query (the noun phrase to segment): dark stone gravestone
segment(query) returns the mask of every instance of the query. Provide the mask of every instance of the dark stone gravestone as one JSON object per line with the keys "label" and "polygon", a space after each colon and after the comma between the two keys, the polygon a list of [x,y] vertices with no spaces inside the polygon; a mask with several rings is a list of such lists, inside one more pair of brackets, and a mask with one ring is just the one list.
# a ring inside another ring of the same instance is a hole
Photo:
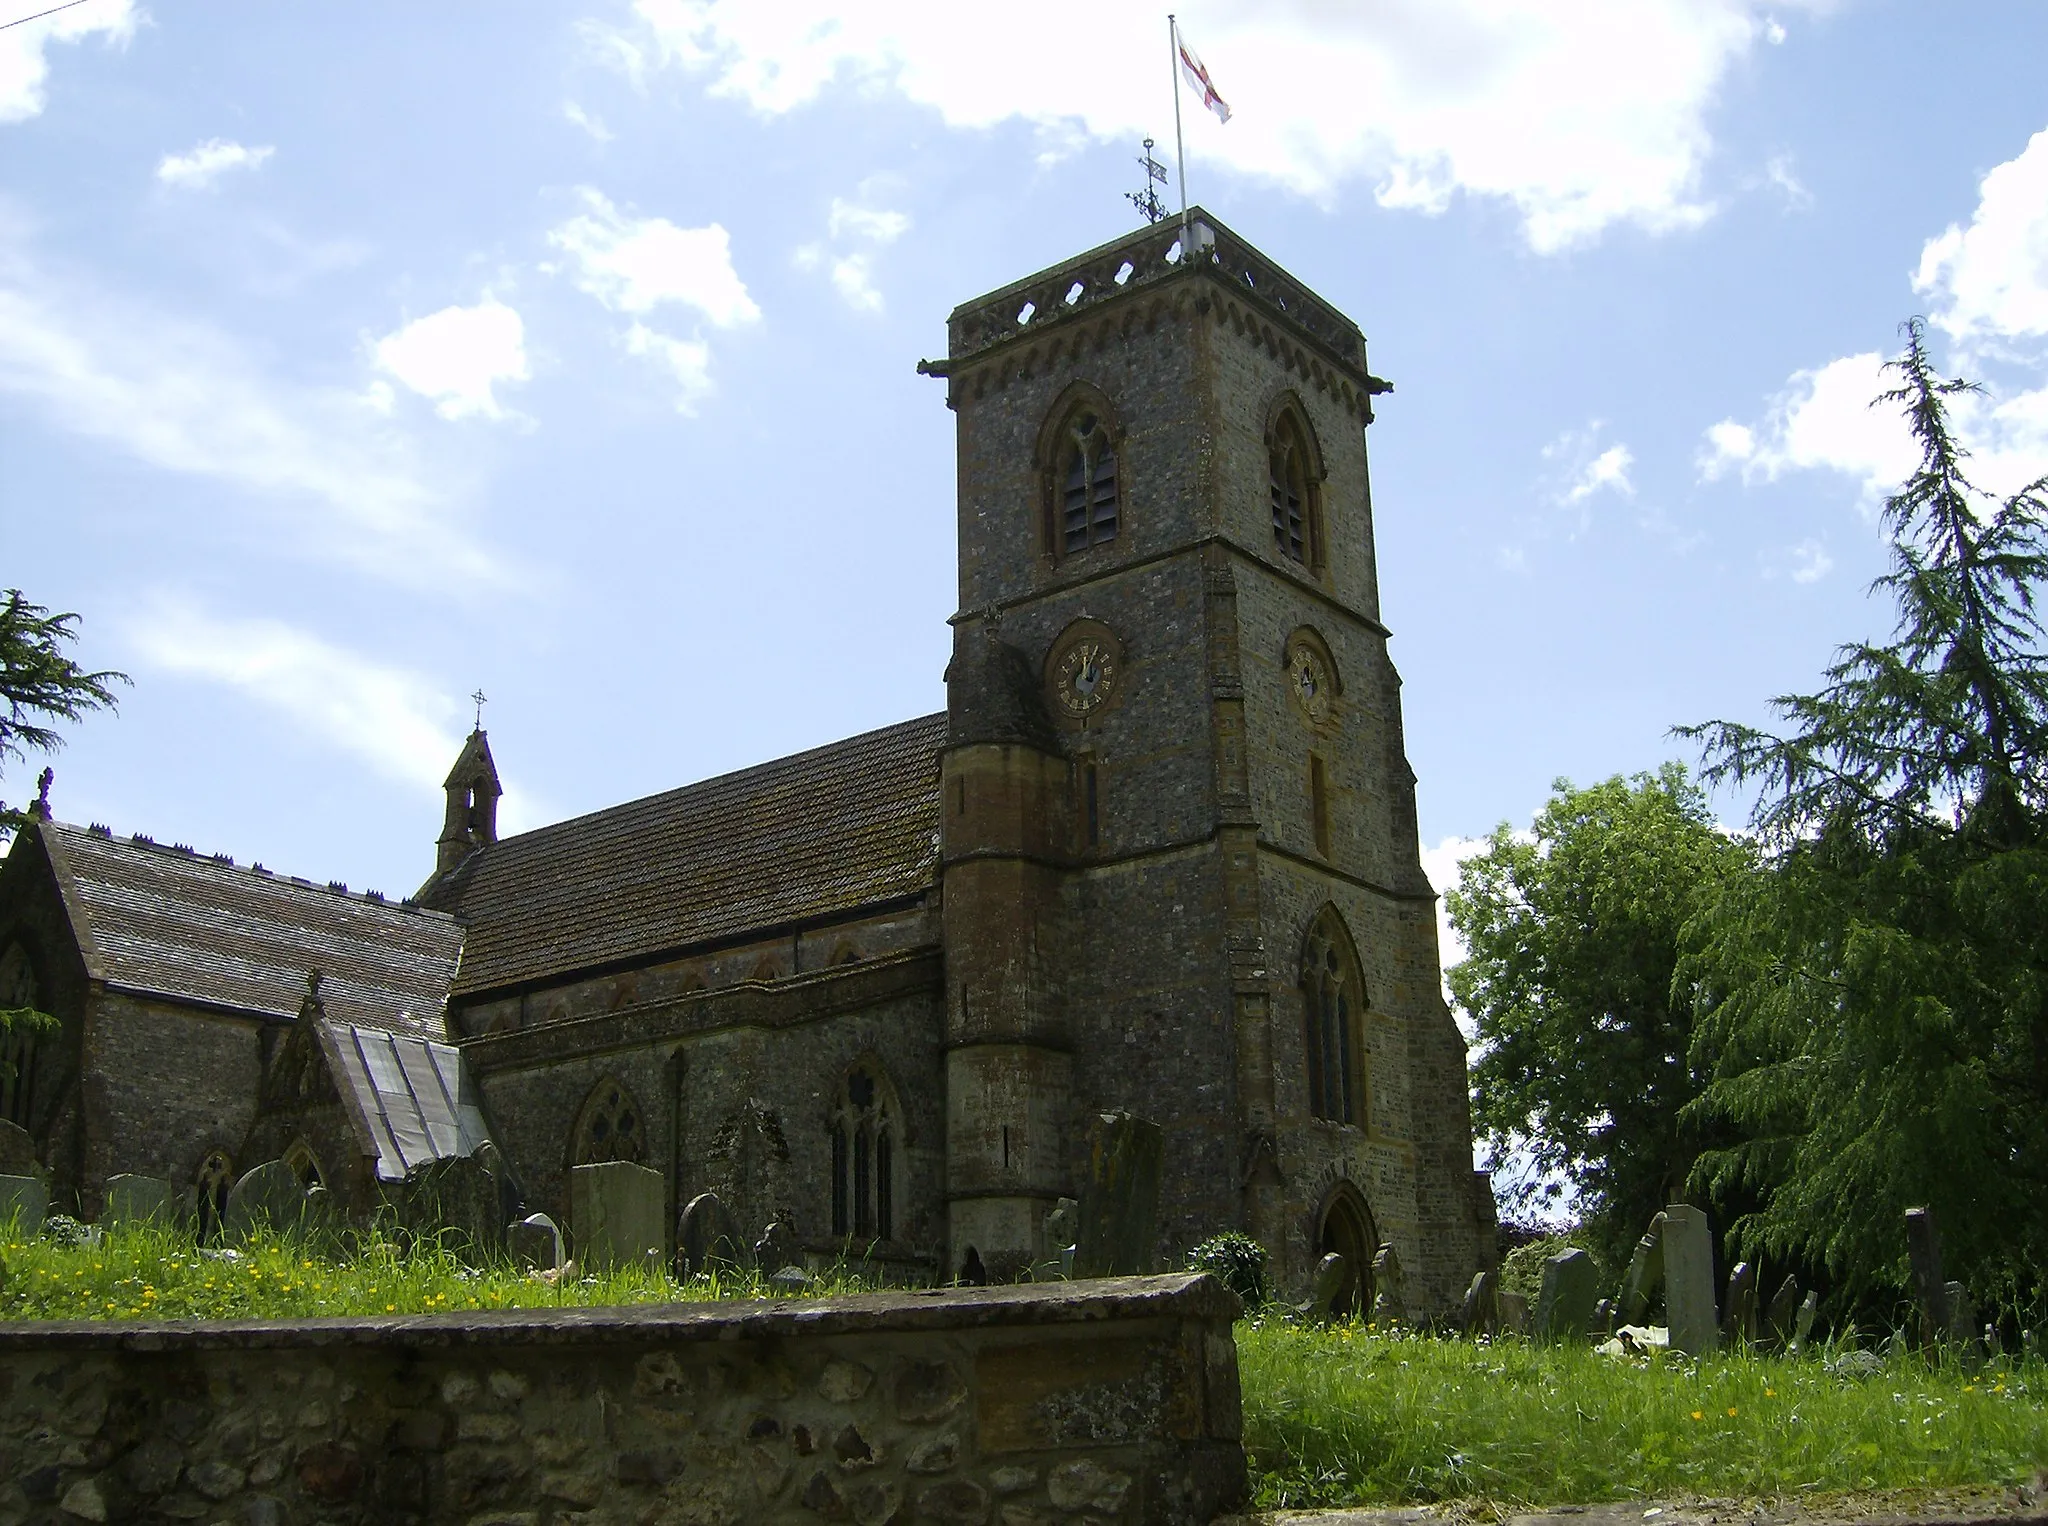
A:
{"label": "dark stone gravestone", "polygon": [[1078,1225],[1078,1199],[1061,1197],[1043,1219],[1044,1259],[1039,1275],[1071,1277]]}
{"label": "dark stone gravestone", "polygon": [[1458,1328],[1467,1335],[1490,1334],[1498,1329],[1500,1317],[1498,1282],[1497,1274],[1489,1269],[1476,1274],[1462,1301],[1457,1318]]}
{"label": "dark stone gravestone", "polygon": [[560,1229],[552,1217],[544,1213],[535,1213],[509,1224],[505,1231],[505,1243],[508,1254],[516,1267],[559,1274],[566,1261],[565,1245]]}
{"label": "dark stone gravestone", "polygon": [[1592,1332],[1603,1337],[1611,1336],[1615,1330],[1616,1302],[1610,1298],[1600,1300],[1595,1304],[1593,1316]]}
{"label": "dark stone gravestone", "polygon": [[0,1176],[25,1177],[45,1177],[47,1173],[38,1159],[32,1138],[20,1125],[8,1120],[0,1119]]}
{"label": "dark stone gravestone", "polygon": [[1655,1215],[1634,1249],[1617,1309],[1617,1324],[1642,1324],[1663,1278],[1663,1241],[1664,1213]]}
{"label": "dark stone gravestone", "polygon": [[1323,1255],[1315,1274],[1308,1299],[1296,1309],[1301,1318],[1317,1323],[1328,1324],[1336,1317],[1339,1303],[1352,1277],[1352,1271],[1343,1255],[1334,1252]]}
{"label": "dark stone gravestone", "polygon": [[1719,1334],[1713,1275],[1712,1236],[1703,1210],[1677,1203],[1666,1208],[1661,1238],[1670,1348],[1697,1358],[1718,1350]]}
{"label": "dark stone gravestone", "polygon": [[1499,1333],[1525,1336],[1529,1333],[1531,1316],[1528,1299],[1525,1295],[1502,1289],[1497,1294]]}
{"label": "dark stone gravestone", "polygon": [[574,1167],[571,1171],[571,1223],[576,1257],[585,1272],[602,1272],[629,1266],[652,1267],[657,1271],[664,1246],[663,1222],[667,1187],[661,1173],[629,1162],[613,1161]]}
{"label": "dark stone gravestone", "polygon": [[293,1169],[279,1160],[260,1163],[240,1178],[230,1191],[222,1226],[229,1240],[244,1240],[260,1232],[300,1238],[325,1239],[338,1227],[333,1201],[324,1188],[307,1188]]}
{"label": "dark stone gravestone", "polygon": [[1373,1259],[1371,1285],[1374,1295],[1370,1318],[1376,1324],[1405,1323],[1408,1318],[1405,1276],[1397,1251],[1391,1243],[1382,1243]]}
{"label": "dark stone gravestone", "polygon": [[1121,1110],[1095,1116],[1090,1132],[1089,1169],[1078,1204],[1078,1222],[1073,1272],[1075,1278],[1145,1275],[1155,1270],[1158,1209],[1163,1159],[1163,1130],[1156,1124]]}
{"label": "dark stone gravestone", "polygon": [[403,1238],[436,1243],[473,1266],[500,1253],[507,1216],[500,1183],[479,1154],[434,1160],[417,1167],[401,1181],[384,1188],[385,1203]]}
{"label": "dark stone gravestone", "polygon": [[1815,1291],[1809,1291],[1800,1305],[1794,1323],[1792,1338],[1787,1350],[1794,1356],[1804,1351],[1817,1317],[1819,1294]]}
{"label": "dark stone gravestone", "polygon": [[680,1275],[696,1276],[715,1267],[740,1268],[747,1264],[749,1248],[736,1222],[715,1193],[705,1192],[692,1199],[686,1207],[679,1222],[676,1258]]}
{"label": "dark stone gravestone", "polygon": [[1909,1259],[1916,1303],[1918,1344],[1930,1348],[1948,1336],[1950,1324],[1946,1282],[1943,1277],[1938,1233],[1931,1208],[1915,1207],[1905,1211]]}
{"label": "dark stone gravestone", "polygon": [[1589,1327],[1597,1294],[1597,1269],[1588,1251],[1576,1247],[1545,1259],[1541,1286],[1531,1334],[1536,1341],[1551,1342],[1582,1339]]}
{"label": "dark stone gravestone", "polygon": [[99,1221],[103,1227],[112,1227],[144,1224],[167,1228],[175,1225],[181,1216],[178,1194],[169,1182],[153,1177],[125,1173],[109,1176],[104,1186],[104,1208]]}
{"label": "dark stone gravestone", "polygon": [[804,1292],[813,1282],[811,1274],[801,1266],[786,1265],[768,1277],[769,1285],[778,1292],[792,1296]]}
{"label": "dark stone gravestone", "polygon": [[1778,1349],[1786,1349],[1790,1343],[1801,1300],[1801,1290],[1795,1274],[1787,1274],[1769,1303],[1764,1320],[1768,1342]]}
{"label": "dark stone gravestone", "polygon": [[38,1175],[0,1175],[0,1224],[13,1219],[17,1232],[25,1236],[39,1234],[48,1215],[48,1191]]}
{"label": "dark stone gravestone", "polygon": [[1756,1338],[1757,1272],[1754,1262],[1738,1262],[1730,1273],[1727,1284],[1723,1317],[1724,1336],[1732,1345],[1753,1344]]}
{"label": "dark stone gravestone", "polygon": [[752,1264],[765,1271],[772,1272],[797,1263],[798,1257],[796,1237],[790,1226],[780,1221],[774,1221],[766,1226],[761,1237],[752,1247]]}

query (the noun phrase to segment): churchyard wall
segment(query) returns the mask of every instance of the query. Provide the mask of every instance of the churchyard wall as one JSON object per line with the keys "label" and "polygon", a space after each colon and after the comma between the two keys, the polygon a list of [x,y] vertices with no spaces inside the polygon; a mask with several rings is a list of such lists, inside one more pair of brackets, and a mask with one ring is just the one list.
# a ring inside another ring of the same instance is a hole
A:
{"label": "churchyard wall", "polygon": [[0,1524],[42,1519],[224,1518],[253,1523],[673,1523],[694,1526],[913,1519],[970,1526],[1081,1522],[1195,1526],[1237,1505],[1246,1493],[1231,1295],[1212,1279],[1185,1276],[764,1303],[637,1306],[269,1323],[0,1325]]}

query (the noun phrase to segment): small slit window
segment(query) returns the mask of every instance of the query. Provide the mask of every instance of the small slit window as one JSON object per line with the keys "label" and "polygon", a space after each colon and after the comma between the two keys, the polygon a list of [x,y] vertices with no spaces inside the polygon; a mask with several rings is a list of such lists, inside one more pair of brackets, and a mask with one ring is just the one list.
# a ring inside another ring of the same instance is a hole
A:
{"label": "small slit window", "polygon": [[1331,830],[1329,793],[1326,764],[1321,756],[1312,754],[1309,761],[1309,786],[1311,823],[1314,843],[1317,853],[1325,858],[1331,857]]}
{"label": "small slit window", "polygon": [[1118,462],[1106,429],[1094,411],[1083,411],[1076,414],[1066,433],[1060,482],[1060,547],[1063,555],[1075,553],[1115,539],[1119,524]]}

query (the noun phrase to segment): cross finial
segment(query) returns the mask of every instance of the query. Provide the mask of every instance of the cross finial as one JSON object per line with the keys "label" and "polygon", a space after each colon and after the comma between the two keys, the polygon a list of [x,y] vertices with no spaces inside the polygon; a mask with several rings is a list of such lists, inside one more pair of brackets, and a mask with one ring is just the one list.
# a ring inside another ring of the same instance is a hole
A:
{"label": "cross finial", "polygon": [[474,729],[481,731],[481,712],[483,705],[488,702],[486,694],[479,688],[470,695],[475,707],[475,716]]}

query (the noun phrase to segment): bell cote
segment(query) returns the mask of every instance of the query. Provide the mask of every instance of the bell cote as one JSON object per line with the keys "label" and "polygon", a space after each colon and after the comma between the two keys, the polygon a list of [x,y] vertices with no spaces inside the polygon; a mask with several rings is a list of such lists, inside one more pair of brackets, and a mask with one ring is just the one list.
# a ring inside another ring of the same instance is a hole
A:
{"label": "bell cote", "polygon": [[436,874],[444,874],[462,863],[474,849],[497,842],[496,811],[502,789],[485,732],[480,728],[472,731],[444,783],[446,802],[443,828],[438,840]]}

